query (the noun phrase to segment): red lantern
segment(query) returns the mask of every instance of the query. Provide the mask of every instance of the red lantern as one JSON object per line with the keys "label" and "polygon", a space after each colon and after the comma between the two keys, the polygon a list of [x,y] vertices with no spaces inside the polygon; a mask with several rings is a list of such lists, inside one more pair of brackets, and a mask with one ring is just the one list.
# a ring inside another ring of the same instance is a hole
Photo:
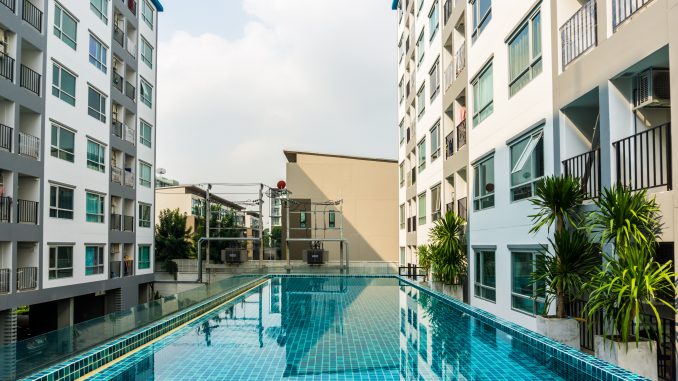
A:
{"label": "red lantern", "polygon": [[280,191],[281,190],[285,189],[286,185],[286,182],[282,180],[281,180],[277,182],[277,187]]}

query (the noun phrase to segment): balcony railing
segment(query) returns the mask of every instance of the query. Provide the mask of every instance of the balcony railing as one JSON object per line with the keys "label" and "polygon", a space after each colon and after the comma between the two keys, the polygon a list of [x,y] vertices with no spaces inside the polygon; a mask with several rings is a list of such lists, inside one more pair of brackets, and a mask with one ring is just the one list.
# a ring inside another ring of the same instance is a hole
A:
{"label": "balcony railing", "polygon": [[28,0],[24,0],[23,2],[22,19],[27,22],[40,32],[42,32],[42,20],[43,12],[34,5]]}
{"label": "balcony railing", "polygon": [[118,231],[122,231],[122,215],[113,213],[111,213],[110,218],[110,229],[113,230]]}
{"label": "balcony railing", "polygon": [[7,79],[11,82],[14,80],[14,69],[15,61],[12,57],[8,55],[3,52],[0,52],[0,76],[1,76]]}
{"label": "balcony railing", "polygon": [[122,76],[115,71],[113,71],[112,80],[112,82],[113,86],[121,92],[123,92],[123,83],[124,81]]}
{"label": "balcony railing", "polygon": [[560,27],[561,42],[562,65],[563,69],[571,62],[597,44],[597,9],[596,0],[590,0],[585,4],[569,19]]}
{"label": "balcony railing", "polygon": [[123,169],[121,168],[116,167],[112,166],[111,169],[111,182],[120,184],[121,186],[123,183]]}
{"label": "balcony railing", "polygon": [[8,8],[14,13],[16,9],[16,1],[14,0],[0,0],[0,4],[2,4]]}
{"label": "balcony railing", "polygon": [[33,158],[39,161],[40,155],[40,138],[27,134],[19,132],[19,154]]}
{"label": "balcony railing", "polygon": [[112,126],[112,133],[116,136],[121,139],[124,139],[123,130],[123,124],[119,121],[118,121],[114,119],[113,118],[111,128]]}
{"label": "balcony railing", "polygon": [[132,100],[135,100],[135,96],[136,90],[135,88],[130,82],[126,81],[125,86],[125,95]]}
{"label": "balcony railing", "polygon": [[135,183],[135,176],[133,172],[128,171],[124,171],[124,185],[131,187],[134,187]]}
{"label": "balcony railing", "polygon": [[109,278],[117,278],[121,277],[121,261],[110,261],[109,264],[109,271],[110,275]]}
{"label": "balcony railing", "polygon": [[458,77],[461,72],[465,67],[466,63],[466,44],[464,41],[456,52],[454,60],[455,62],[455,77]]}
{"label": "balcony railing", "polygon": [[454,137],[455,133],[456,132],[452,131],[445,137],[446,157],[447,158],[451,157],[454,153],[455,152],[454,145]]}
{"label": "balcony railing", "polygon": [[38,224],[39,203],[35,201],[31,201],[27,200],[17,199],[17,222],[19,223]]}
{"label": "balcony railing", "polygon": [[640,9],[652,1],[653,0],[612,0],[612,10],[613,28],[616,30],[617,27]]}
{"label": "balcony railing", "polygon": [[12,148],[13,130],[11,127],[0,124],[0,149],[3,149],[11,152]]}
{"label": "balcony railing", "polygon": [[587,199],[597,198],[600,194],[601,183],[600,154],[600,149],[596,149],[576,156],[563,161],[564,175],[575,177],[579,179],[585,191]]}
{"label": "balcony railing", "polygon": [[135,143],[135,130],[134,128],[127,125],[124,125],[125,136],[125,140],[131,143]]}
{"label": "balcony railing", "polygon": [[7,222],[7,223],[11,221],[11,208],[12,198],[10,197],[0,197],[0,222]]}
{"label": "balcony railing", "polygon": [[41,75],[33,70],[22,64],[20,67],[20,86],[32,92],[33,92],[39,96],[41,92]]}
{"label": "balcony railing", "polygon": [[116,42],[122,47],[124,47],[125,38],[125,34],[122,29],[121,29],[116,25],[114,25],[114,30],[113,37]]}
{"label": "balcony railing", "polygon": [[0,293],[8,293],[9,291],[10,269],[0,269]]}
{"label": "balcony railing", "polygon": [[127,215],[123,216],[123,230],[129,232],[135,231],[134,230],[134,217],[132,216],[125,216]]}
{"label": "balcony railing", "polygon": [[110,261],[109,266],[110,278],[116,278],[130,276],[134,275],[134,260],[126,260],[124,261]]}
{"label": "balcony railing", "polygon": [[467,197],[465,197],[457,200],[457,215],[461,217],[465,220],[467,220],[468,216],[467,207]]}
{"label": "balcony railing", "polygon": [[667,190],[672,190],[672,168],[671,135],[670,124],[665,124],[636,134],[612,143],[615,151],[617,183],[633,190],[645,189],[666,186]]}
{"label": "balcony railing", "polygon": [[37,287],[37,267],[18,267],[17,270],[17,290],[22,291],[36,289]]}
{"label": "balcony railing", "polygon": [[457,138],[457,150],[460,150],[467,142],[467,134],[466,119],[464,119],[458,124],[456,128]]}

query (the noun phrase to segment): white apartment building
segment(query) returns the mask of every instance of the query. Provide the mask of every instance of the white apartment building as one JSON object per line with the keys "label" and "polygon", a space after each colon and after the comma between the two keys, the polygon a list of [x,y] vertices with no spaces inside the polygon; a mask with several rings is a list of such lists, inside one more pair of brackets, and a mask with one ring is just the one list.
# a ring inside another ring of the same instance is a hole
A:
{"label": "white apartment building", "polygon": [[158,0],[5,0],[0,3],[0,31],[4,40],[0,72],[0,197],[0,317],[11,322],[16,307],[29,306],[29,328],[32,335],[133,306],[148,299],[153,279],[154,195],[158,13],[164,9]]}

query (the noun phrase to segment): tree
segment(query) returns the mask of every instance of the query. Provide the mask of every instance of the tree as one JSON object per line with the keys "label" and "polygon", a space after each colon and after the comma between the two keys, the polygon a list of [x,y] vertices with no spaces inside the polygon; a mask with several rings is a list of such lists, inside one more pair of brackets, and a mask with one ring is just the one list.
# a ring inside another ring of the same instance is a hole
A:
{"label": "tree", "polygon": [[188,258],[191,252],[192,247],[190,242],[191,236],[191,229],[186,227],[186,214],[180,213],[179,209],[170,210],[166,209],[160,212],[159,218],[159,222],[156,226],[155,242],[156,254],[156,261],[162,264],[162,267],[171,274],[176,274],[177,270],[177,266],[173,259]]}
{"label": "tree", "polygon": [[430,263],[436,277],[444,283],[452,284],[458,282],[461,276],[466,275],[467,265],[467,261],[465,245],[465,235],[466,221],[452,211],[448,211],[443,217],[437,220],[429,233],[431,258]]}
{"label": "tree", "polygon": [[555,223],[557,232],[565,229],[566,222],[572,226],[576,226],[579,222],[581,216],[580,208],[586,196],[580,182],[577,178],[570,176],[551,176],[543,179],[537,182],[535,194],[530,200],[532,204],[537,210],[535,214],[528,216],[532,218],[533,226],[529,232],[535,233],[545,226],[549,232],[551,227]]}
{"label": "tree", "polygon": [[[238,225],[236,212],[232,210],[227,213],[222,213],[222,206],[216,203],[211,205],[210,232],[210,237],[219,238],[230,238],[243,237],[245,232],[244,227]],[[244,241],[214,241],[207,244],[203,244],[202,250],[206,250],[209,245],[210,251],[210,259],[215,260],[220,259],[219,254],[222,249],[233,248],[240,248],[244,243]],[[193,246],[194,252],[197,252],[199,239],[206,236],[206,219],[203,217],[196,217],[196,230],[193,236]]]}
{"label": "tree", "polygon": [[271,247],[280,247],[282,243],[282,230],[281,226],[273,226],[271,230]]}

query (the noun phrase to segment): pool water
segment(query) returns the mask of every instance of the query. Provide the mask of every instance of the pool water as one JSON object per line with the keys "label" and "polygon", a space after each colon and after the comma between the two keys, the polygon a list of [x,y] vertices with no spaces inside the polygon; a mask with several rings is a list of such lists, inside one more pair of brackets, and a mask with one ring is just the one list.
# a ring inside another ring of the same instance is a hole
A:
{"label": "pool water", "polygon": [[390,380],[559,380],[564,379],[528,353],[524,345],[499,330],[472,318],[450,303],[403,283],[395,278],[325,277],[275,277],[232,302],[194,321],[155,343],[92,376],[91,380],[262,380],[276,379],[309,380],[321,379]]}

